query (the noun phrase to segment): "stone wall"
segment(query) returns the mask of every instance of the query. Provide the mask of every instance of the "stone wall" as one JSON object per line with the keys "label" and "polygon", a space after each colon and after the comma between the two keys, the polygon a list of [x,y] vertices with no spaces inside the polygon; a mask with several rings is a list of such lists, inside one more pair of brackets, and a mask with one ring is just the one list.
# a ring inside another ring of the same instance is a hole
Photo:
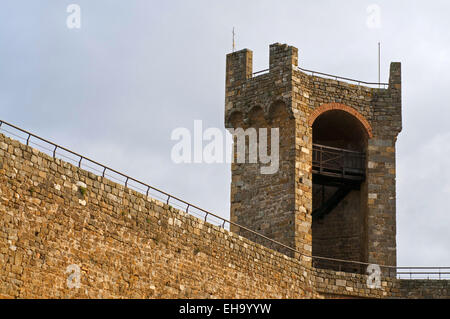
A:
{"label": "stone wall", "polygon": [[399,290],[399,294],[402,298],[415,299],[420,299],[427,298],[425,299],[446,298],[450,298],[450,280],[411,280],[403,279],[398,281]]}
{"label": "stone wall", "polygon": [[[293,168],[295,163],[292,155],[295,151],[294,132],[294,122],[289,117],[284,106],[272,108],[272,112],[277,115],[270,123],[264,118],[262,109],[258,107],[253,108],[249,116],[249,123],[243,123],[241,119],[233,117],[232,121],[235,128],[242,128],[246,130],[250,127],[255,130],[255,138],[260,139],[259,128],[267,128],[268,148],[267,154],[274,152],[271,148],[271,128],[279,128],[279,161],[276,174],[261,174],[261,168],[269,166],[259,161],[253,164],[248,162],[249,147],[246,147],[247,163],[238,163],[236,159],[232,166],[231,213],[231,221],[269,237],[277,240],[291,247],[295,246],[295,238],[294,227],[286,228],[286,225],[294,225],[294,179]],[[268,245],[267,241],[261,241],[261,237],[257,236],[233,226],[231,230],[251,240]],[[291,254],[288,250],[279,247],[273,247],[286,254]],[[237,137],[234,146],[237,150]],[[235,150],[235,160],[238,155]]]}
{"label": "stone wall", "polygon": [[[163,203],[60,160],[49,156],[0,134],[0,265],[0,298],[314,298],[397,297],[401,296],[424,297],[449,297],[448,282],[399,281],[382,277],[382,289],[368,289],[366,284],[367,276],[310,268],[304,260],[289,257],[219,227],[212,225]],[[80,287],[69,288],[68,281],[73,284],[71,265],[80,267]]]}
{"label": "stone wall", "polygon": [[[270,72],[252,78],[252,52],[246,49],[227,55],[227,64],[225,106],[225,127],[230,128],[247,127],[276,127],[280,128],[281,162],[278,172],[275,177],[264,175],[257,171],[249,169],[253,165],[245,164],[232,164],[231,204],[230,216],[232,221],[238,221],[242,225],[255,230],[261,231],[272,238],[297,249],[305,254],[311,254],[311,233],[310,228],[311,218],[305,207],[297,202],[307,202],[310,192],[299,193],[298,171],[304,168],[297,165],[297,158],[309,150],[300,147],[299,138],[308,143],[308,139],[299,136],[297,126],[290,107],[292,86],[290,65],[295,62],[297,48],[272,45],[270,49]],[[252,200],[256,193],[273,203],[267,206],[260,205]],[[258,123],[252,120],[255,108],[260,110],[265,121]],[[267,188],[263,189],[259,188],[260,182],[274,185],[273,189]],[[283,205],[277,208],[276,214],[273,210],[273,205]],[[255,214],[262,222],[255,224]],[[306,185],[301,187],[308,189],[311,187]],[[281,193],[275,188],[284,189]],[[242,184],[244,178],[248,182]]]}
{"label": "stone wall", "polygon": [[[75,297],[138,298],[263,298],[289,298],[314,297],[307,275],[299,262],[263,247],[216,226],[210,224],[144,195],[57,159],[52,158],[20,143],[0,135],[0,264],[0,295],[4,297],[35,298]],[[81,288],[69,289],[66,282],[70,274],[65,271],[73,263],[81,268]]]}
{"label": "stone wall", "polygon": [[[395,214],[396,210],[395,171],[395,143],[398,135],[401,130],[401,70],[400,63],[391,63],[389,84],[389,88],[372,88],[306,74],[295,68],[293,72],[294,91],[293,105],[294,111],[304,124],[306,118],[310,127],[319,115],[332,110],[340,110],[351,114],[360,121],[367,133],[367,142],[366,155],[367,159],[366,180],[362,186],[361,207],[360,215],[363,216],[364,223],[363,245],[361,249],[362,261],[385,265],[396,266],[396,223]],[[311,133],[306,127],[303,131],[311,137]],[[303,159],[306,165],[309,159]]]}
{"label": "stone wall", "polygon": [[[358,231],[359,240],[357,253],[345,253],[352,256],[358,255],[360,261],[392,266],[396,266],[395,173],[395,143],[401,128],[401,72],[400,63],[391,63],[389,84],[388,88],[374,88],[307,74],[298,69],[298,50],[294,47],[283,44],[275,43],[270,46],[269,67],[268,73],[252,75],[252,52],[247,49],[227,55],[227,69],[225,107],[225,127],[235,127],[241,123],[252,128],[251,116],[255,108],[261,109],[266,122],[277,121],[278,116],[271,111],[274,105],[283,105],[290,120],[279,121],[283,130],[283,123],[290,123],[294,120],[294,138],[289,137],[289,141],[279,141],[287,144],[293,141],[292,152],[288,152],[287,166],[281,168],[284,180],[279,179],[276,184],[283,183],[286,189],[283,195],[286,205],[274,218],[269,207],[257,206],[259,218],[265,221],[265,228],[271,230],[266,233],[273,238],[294,246],[303,253],[311,256],[313,241],[312,225],[313,197],[312,150],[314,121],[322,114],[331,111],[349,114],[360,123],[366,135],[364,146],[367,159],[366,180],[361,187],[361,195],[357,200],[360,207],[358,217],[362,222]],[[250,174],[243,165],[238,169],[232,169],[231,202],[231,218],[250,228],[260,226],[254,224],[254,206],[243,204],[242,199],[251,200],[251,196],[259,191],[259,180],[267,180],[271,177],[252,174],[253,180],[258,182],[245,185],[245,189],[240,185],[243,174]],[[261,191],[266,198],[275,198],[275,194],[267,188]],[[288,238],[276,234],[289,234]],[[241,205],[241,209],[237,210],[235,205]],[[295,238],[290,239],[292,231]]]}

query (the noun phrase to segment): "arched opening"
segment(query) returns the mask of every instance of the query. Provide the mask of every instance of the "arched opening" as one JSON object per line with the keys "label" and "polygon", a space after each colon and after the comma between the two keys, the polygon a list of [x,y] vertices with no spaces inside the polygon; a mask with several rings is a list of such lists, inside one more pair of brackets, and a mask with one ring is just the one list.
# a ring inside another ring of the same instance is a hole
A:
{"label": "arched opening", "polygon": [[339,148],[357,151],[364,151],[367,143],[367,134],[365,129],[358,119],[357,119],[352,115],[345,111],[339,110],[330,110],[320,115],[313,123],[313,143]]}
{"label": "arched opening", "polygon": [[243,127],[244,123],[244,118],[242,112],[236,111],[234,111],[229,115],[228,120],[226,124],[227,127],[233,127],[231,128],[239,127]]}
{"label": "arched opening", "polygon": [[[312,218],[312,255],[316,256],[355,261],[367,261],[366,234],[366,200],[364,195],[366,187],[365,179],[366,169],[366,162],[365,155],[370,134],[364,124],[353,114],[341,109],[330,109],[317,116],[312,124],[313,140],[313,185],[312,201],[313,207]],[[332,269],[350,272],[362,272],[361,267],[356,264],[329,261],[315,258],[313,262],[315,267]]]}

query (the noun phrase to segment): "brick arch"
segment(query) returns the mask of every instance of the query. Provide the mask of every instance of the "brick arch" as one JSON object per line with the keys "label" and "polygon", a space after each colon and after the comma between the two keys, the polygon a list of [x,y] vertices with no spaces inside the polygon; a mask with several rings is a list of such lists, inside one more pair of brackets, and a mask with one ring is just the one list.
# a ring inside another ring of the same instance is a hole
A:
{"label": "brick arch", "polygon": [[340,103],[332,103],[323,104],[314,110],[310,115],[308,121],[308,126],[312,126],[317,117],[326,112],[332,110],[341,110],[346,112],[352,115],[359,120],[365,129],[370,139],[373,137],[372,128],[369,122],[365,118],[365,117],[353,108]]}

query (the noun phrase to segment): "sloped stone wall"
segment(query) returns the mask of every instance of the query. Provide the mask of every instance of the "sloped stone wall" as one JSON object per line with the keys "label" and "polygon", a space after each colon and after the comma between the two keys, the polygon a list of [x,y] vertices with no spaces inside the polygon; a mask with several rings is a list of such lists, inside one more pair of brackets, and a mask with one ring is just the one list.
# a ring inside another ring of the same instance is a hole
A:
{"label": "sloped stone wall", "polygon": [[[290,298],[315,297],[307,273],[298,261],[259,245],[132,190],[57,159],[52,158],[20,143],[0,135],[0,264],[0,293],[1,297],[36,298],[101,298]],[[75,283],[69,277],[75,271],[66,268],[72,265],[80,268],[80,288],[68,288],[68,282]]]}
{"label": "sloped stone wall", "polygon": [[[382,277],[381,289],[369,289],[366,284],[367,276],[355,274],[310,268],[302,259],[292,258],[192,216],[163,203],[111,181],[49,156],[0,134],[0,298],[336,298],[449,297],[448,281],[408,281]],[[79,286],[75,275],[79,267]]]}

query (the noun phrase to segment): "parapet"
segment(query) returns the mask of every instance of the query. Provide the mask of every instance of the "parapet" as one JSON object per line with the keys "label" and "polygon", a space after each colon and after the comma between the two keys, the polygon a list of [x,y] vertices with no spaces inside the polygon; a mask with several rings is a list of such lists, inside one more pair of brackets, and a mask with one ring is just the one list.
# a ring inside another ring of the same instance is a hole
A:
{"label": "parapet", "polygon": [[[306,117],[323,105],[333,103],[347,105],[366,118],[374,130],[374,136],[379,131],[381,135],[386,135],[396,136],[401,130],[401,64],[397,62],[391,62],[388,83],[372,83],[303,69],[298,67],[298,48],[285,44],[275,43],[270,45],[269,68],[261,71],[253,72],[253,52],[247,48],[227,55],[226,66],[225,127],[233,127],[230,121],[231,115],[241,117],[245,124],[249,121],[248,115],[253,108],[260,107],[264,112],[265,117],[270,123],[271,117],[270,109],[275,104],[284,103],[287,111],[292,117]],[[388,126],[381,123],[388,117],[391,122]]]}

